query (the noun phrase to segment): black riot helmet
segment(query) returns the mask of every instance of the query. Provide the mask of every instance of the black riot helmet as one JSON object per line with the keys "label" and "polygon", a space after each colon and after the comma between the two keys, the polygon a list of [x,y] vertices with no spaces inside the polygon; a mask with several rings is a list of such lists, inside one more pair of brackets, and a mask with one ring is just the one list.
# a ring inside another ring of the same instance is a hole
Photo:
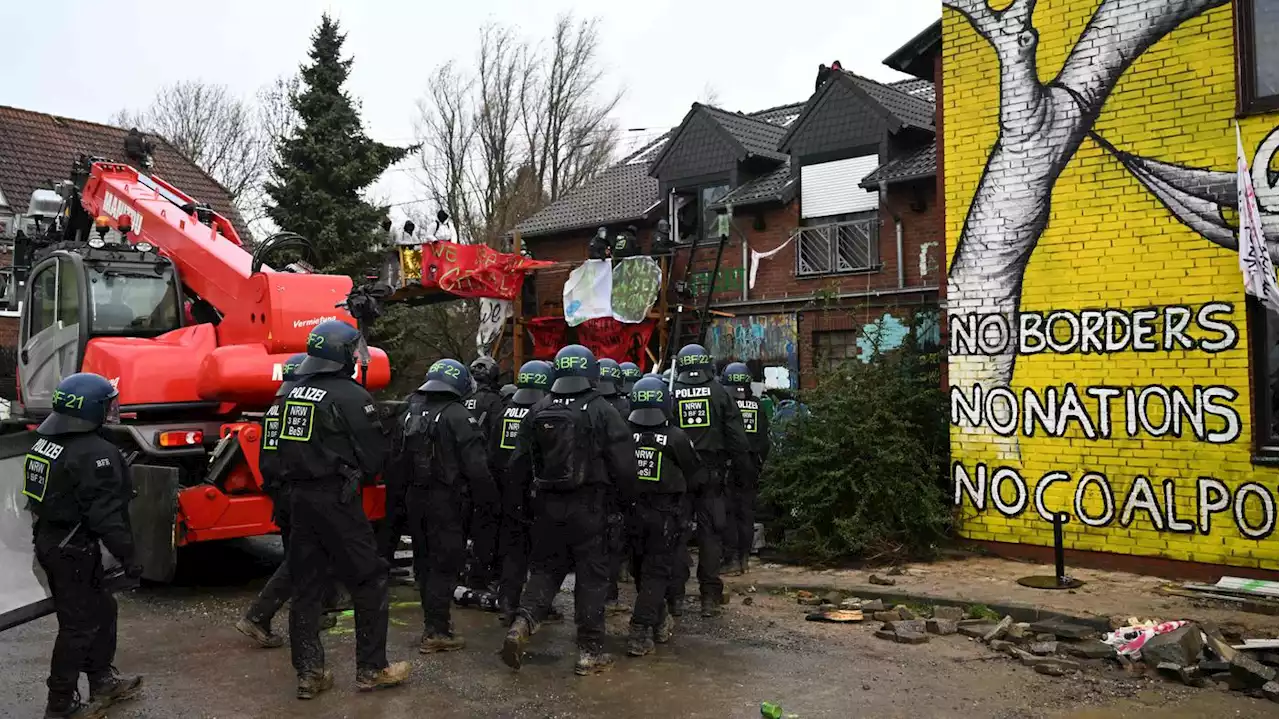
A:
{"label": "black riot helmet", "polygon": [[519,390],[515,384],[507,383],[502,386],[499,392],[500,396],[503,400],[506,400],[513,396]]}
{"label": "black riot helmet", "polygon": [[681,382],[689,384],[703,384],[711,380],[713,360],[706,348],[699,344],[689,344],[680,349],[676,357],[675,368],[678,373],[676,379]]}
{"label": "black riot helmet", "polygon": [[532,406],[544,397],[546,392],[551,388],[553,380],[553,374],[551,365],[545,361],[533,360],[522,365],[516,378],[516,391],[512,398],[512,402],[521,406]]}
{"label": "black riot helmet", "polygon": [[637,364],[630,362],[624,362],[619,365],[622,375],[622,381],[621,390],[623,394],[629,394],[635,382],[641,378],[642,372]]}
{"label": "black riot helmet", "polygon": [[57,386],[53,394],[52,413],[36,428],[40,434],[49,435],[90,432],[105,424],[113,424],[119,422],[119,409],[118,394],[114,386],[102,376],[91,373],[76,373],[64,378]]}
{"label": "black riot helmet", "polygon": [[457,397],[462,397],[470,393],[472,388],[472,379],[466,366],[456,360],[445,358],[437,361],[431,365],[426,374],[424,383],[419,387],[419,391],[426,392],[437,392],[451,394]]}
{"label": "black riot helmet", "polygon": [[725,367],[721,375],[721,382],[736,398],[745,398],[749,395],[752,379],[749,369],[746,364],[739,362],[732,362]]}
{"label": "black riot helmet", "polygon": [[647,376],[637,381],[629,394],[629,398],[631,410],[627,420],[636,425],[650,427],[660,426],[667,423],[670,409],[670,397],[669,388],[659,377]]}
{"label": "black riot helmet", "polygon": [[357,354],[363,362],[367,362],[369,357],[368,348],[360,332],[354,327],[340,320],[328,320],[316,326],[308,336],[306,358],[295,371],[298,378],[319,374],[340,372],[350,376],[354,374]]}
{"label": "black riot helmet", "polygon": [[575,344],[566,346],[557,352],[553,365],[554,379],[551,389],[554,394],[567,395],[577,394],[591,389],[599,377],[599,366],[593,353],[583,345]]}
{"label": "black riot helmet", "polygon": [[602,358],[598,360],[599,372],[598,388],[601,394],[607,396],[614,396],[620,393],[620,386],[623,380],[621,369],[617,362],[608,358]]}
{"label": "black riot helmet", "polygon": [[470,374],[475,381],[478,387],[492,387],[498,381],[499,368],[497,362],[492,358],[486,355],[480,355],[470,365]]}
{"label": "black riot helmet", "polygon": [[281,397],[288,393],[296,383],[298,379],[297,371],[307,356],[305,353],[298,353],[289,357],[282,365],[282,382],[276,393],[276,397]]}

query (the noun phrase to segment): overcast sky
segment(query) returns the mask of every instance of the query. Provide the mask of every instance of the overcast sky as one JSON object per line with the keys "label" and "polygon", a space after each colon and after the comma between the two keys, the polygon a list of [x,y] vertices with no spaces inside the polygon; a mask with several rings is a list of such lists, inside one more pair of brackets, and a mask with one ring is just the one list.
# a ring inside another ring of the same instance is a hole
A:
{"label": "overcast sky", "polygon": [[[325,10],[336,16],[347,35],[345,50],[355,60],[348,90],[362,104],[367,132],[383,142],[408,144],[413,142],[415,107],[433,67],[449,60],[469,61],[475,53],[479,28],[491,20],[515,26],[530,39],[547,37],[558,13],[571,11],[582,17],[599,16],[602,22],[602,62],[608,84],[625,92],[615,115],[622,128],[647,128],[624,136],[623,149],[679,122],[691,103],[712,90],[724,109],[748,111],[805,100],[812,91],[817,64],[839,59],[846,69],[884,81],[903,77],[881,64],[882,59],[940,16],[940,0],[854,0],[842,3],[811,0],[712,2],[705,0],[651,0],[647,2],[560,0],[350,0],[221,0],[214,2],[131,0],[48,0],[40,3],[0,0],[0,23],[11,64],[0,92],[0,104],[100,122],[120,109],[146,107],[158,87],[179,80],[197,79],[225,85],[246,98],[278,76],[296,71],[309,46],[309,36]],[[404,202],[426,195],[406,170],[386,174],[373,191],[387,202]]]}

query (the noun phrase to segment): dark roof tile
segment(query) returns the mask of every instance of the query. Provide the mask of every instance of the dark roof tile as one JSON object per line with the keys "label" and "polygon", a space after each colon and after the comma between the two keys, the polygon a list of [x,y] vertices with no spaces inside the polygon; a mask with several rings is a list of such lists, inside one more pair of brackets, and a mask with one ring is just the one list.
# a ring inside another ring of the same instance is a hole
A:
{"label": "dark roof tile", "polygon": [[912,96],[926,100],[931,103],[936,103],[936,89],[934,83],[928,80],[913,78],[888,83],[890,87],[901,90]]}
{"label": "dark roof tile", "polygon": [[916,96],[901,88],[877,82],[846,71],[846,75],[862,90],[903,124],[929,130],[934,130],[934,101]]}
{"label": "dark roof tile", "polygon": [[770,202],[785,202],[790,198],[799,179],[792,176],[789,163],[784,163],[772,171],[740,186],[732,191],[711,207],[715,208],[731,205],[740,207]]}
{"label": "dark roof tile", "polygon": [[746,151],[754,155],[780,160],[786,159],[786,155],[777,151],[776,146],[785,132],[784,128],[764,120],[739,113],[733,113],[709,106],[701,106],[713,119],[739,142]]}
{"label": "dark roof tile", "polygon": [[885,163],[869,174],[860,182],[860,186],[869,189],[875,189],[882,182],[889,184],[931,177],[936,174],[936,140],[904,155]]}
{"label": "dark roof tile", "polygon": [[[25,213],[32,191],[69,178],[74,162],[81,154],[124,162],[124,138],[128,132],[121,128],[9,107],[0,107],[0,188],[9,207],[16,213]],[[153,173],[199,201],[206,202],[218,213],[228,218],[246,241],[251,237],[228,192],[212,178],[161,138],[154,136]]]}
{"label": "dark roof tile", "polygon": [[[644,146],[581,187],[565,195],[517,225],[516,229],[525,237],[534,237],[640,219],[658,202],[658,182],[647,174],[649,165],[659,156],[674,133],[674,129]],[[792,103],[742,115],[717,110],[717,119],[721,114],[753,121],[747,134],[755,142],[771,130],[756,127],[755,119],[779,127],[778,135],[799,116],[805,103]],[[785,158],[773,149],[769,157]]]}

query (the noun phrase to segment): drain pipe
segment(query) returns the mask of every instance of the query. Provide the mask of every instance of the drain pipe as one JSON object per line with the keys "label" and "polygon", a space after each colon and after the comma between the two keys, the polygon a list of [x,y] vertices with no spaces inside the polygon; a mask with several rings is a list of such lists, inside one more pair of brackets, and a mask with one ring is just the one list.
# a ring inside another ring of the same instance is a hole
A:
{"label": "drain pipe", "polygon": [[880,197],[881,203],[893,218],[895,225],[895,242],[897,267],[898,288],[905,288],[905,272],[903,242],[903,229],[901,217],[889,207],[887,183],[881,180],[880,185]]}

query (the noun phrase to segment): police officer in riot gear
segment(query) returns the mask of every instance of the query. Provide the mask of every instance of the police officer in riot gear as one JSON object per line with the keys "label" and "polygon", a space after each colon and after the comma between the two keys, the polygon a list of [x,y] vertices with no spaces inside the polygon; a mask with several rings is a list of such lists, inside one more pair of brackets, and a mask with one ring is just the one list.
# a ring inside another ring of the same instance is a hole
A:
{"label": "police officer in riot gear", "polygon": [[488,419],[501,412],[502,398],[499,389],[499,367],[494,359],[485,355],[480,355],[471,364],[469,368],[470,376],[474,381],[475,390],[466,397],[463,403],[476,419],[481,428],[488,427]]}
{"label": "police officer in riot gear", "polygon": [[[496,555],[501,511],[494,497],[494,503],[473,498],[471,508],[471,515],[468,520],[472,554],[468,569],[467,586],[479,590],[487,590],[494,581],[500,567]],[[493,418],[502,413],[503,402],[498,390],[499,367],[494,359],[485,355],[480,355],[470,364],[470,372],[476,390],[462,402],[472,414],[482,432],[486,432]]]}
{"label": "police officer in riot gear", "polygon": [[630,410],[627,395],[622,392],[623,377],[620,365],[614,360],[607,358],[599,358],[598,363],[600,376],[597,385],[598,392],[619,414],[625,420]]}
{"label": "police officer in riot gear", "polygon": [[[121,677],[112,665],[116,649],[117,603],[105,587],[100,542],[119,560],[130,580],[139,578],[142,570],[136,563],[128,507],[133,495],[124,460],[117,448],[98,432],[102,424],[118,422],[118,394],[110,382],[97,374],[79,373],[64,378],[54,391],[52,413],[37,427],[37,439],[23,462],[23,492],[35,517],[33,541],[36,559],[46,574],[59,624],[51,661],[45,717],[100,717],[108,706],[135,697],[143,685],[141,677]],[[88,674],[90,693],[89,704],[82,703],[77,689],[80,672]]]}
{"label": "police officer in riot gear", "polygon": [[[676,424],[688,433],[707,472],[707,479],[700,491],[693,495],[693,509],[697,522],[698,566],[697,573],[700,586],[702,617],[719,616],[724,584],[719,576],[722,554],[722,535],[725,529],[725,464],[732,462],[735,472],[742,476],[753,476],[755,469],[750,459],[741,413],[733,399],[713,377],[713,360],[704,346],[690,343],[677,353],[673,388],[674,416]],[[688,577],[688,561],[683,558],[677,565],[677,575],[668,598],[670,610],[678,614],[682,609],[684,587]]]}
{"label": "police officer in riot gear", "polygon": [[[276,400],[264,414],[260,467],[263,477],[263,491],[271,498],[273,506],[273,521],[280,530],[281,539],[287,555],[290,533],[288,485],[282,482],[278,474],[278,462],[274,462],[274,453],[279,447],[280,419],[284,410],[285,397],[296,383],[296,371],[306,357],[306,353],[298,353],[288,358],[282,365],[282,382],[276,393]],[[271,630],[272,620],[292,594],[292,576],[286,556],[245,614],[234,626],[237,630],[265,648],[276,648],[284,645],[285,638]],[[321,624],[322,628],[336,623],[336,617],[331,613],[326,613]],[[327,605],[332,608],[334,596],[331,591]]]}
{"label": "police officer in riot gear", "polygon": [[501,495],[502,513],[499,554],[502,558],[502,565],[498,604],[505,624],[509,625],[514,619],[528,571],[529,533],[530,518],[526,484],[511,476],[508,469],[521,422],[550,389],[553,380],[551,364],[540,360],[532,360],[521,366],[517,375],[517,389],[489,429],[489,461]]}
{"label": "police officer in riot gear", "polygon": [[630,361],[620,363],[619,367],[622,374],[622,382],[620,388],[623,395],[629,396],[630,392],[636,381],[642,377],[642,372],[638,365]]}
{"label": "police officer in riot gear", "polygon": [[[621,579],[622,568],[629,554],[626,547],[626,534],[622,514],[610,514],[608,527],[607,546],[610,557],[609,590],[605,609],[608,614],[618,614],[627,612],[631,609],[620,601],[618,586]],[[598,392],[618,413],[624,420],[628,417],[630,410],[628,398],[621,390],[623,379],[620,365],[614,360],[607,358],[599,358],[598,363],[600,376],[597,385]]]}
{"label": "police officer in riot gear", "polygon": [[466,642],[453,632],[450,613],[451,599],[466,558],[466,529],[471,505],[497,506],[497,492],[486,461],[485,442],[479,423],[460,402],[472,385],[468,369],[457,360],[443,359],[431,364],[424,384],[410,396],[396,436],[396,465],[408,472],[408,502],[416,578],[420,590],[425,626],[420,648],[421,654],[462,649]]}
{"label": "police officer in riot gear", "polygon": [[685,536],[685,493],[700,490],[705,472],[688,435],[669,421],[670,389],[658,379],[647,378],[637,381],[630,394],[631,411],[628,418],[635,443],[637,470],[636,503],[628,519],[633,575],[637,578],[638,595],[631,620],[627,651],[630,656],[643,656],[653,651],[655,641],[664,643],[670,640],[674,621],[666,608],[666,594],[675,574],[678,544]]}
{"label": "police officer in riot gear", "polygon": [[740,575],[746,572],[754,538],[754,508],[757,491],[756,483],[771,448],[768,413],[762,410],[759,400],[752,394],[752,377],[746,363],[734,362],[727,365],[722,372],[721,382],[736,403],[741,413],[751,459],[755,472],[750,476],[734,475],[729,483],[727,498],[727,528],[724,536],[725,548],[725,566],[729,573]]}
{"label": "police officer in riot gear", "polygon": [[387,663],[386,654],[388,615],[388,567],[378,553],[373,530],[361,504],[360,484],[373,481],[385,464],[389,443],[379,423],[377,407],[368,392],[353,380],[357,353],[364,359],[368,351],[358,330],[343,322],[331,320],[320,323],[308,337],[306,359],[298,366],[296,385],[286,393],[274,470],[289,485],[291,534],[287,560],[293,573],[294,587],[289,625],[293,664],[298,676],[297,698],[310,699],[333,686],[333,673],[325,667],[324,651],[319,638],[319,619],[330,568],[350,591],[355,608],[357,689],[365,691],[399,685],[409,676],[408,662]]}
{"label": "police officer in riot gear", "polygon": [[524,645],[543,621],[568,571],[575,572],[575,608],[579,654],[574,673],[586,675],[606,670],[612,665],[612,657],[603,651],[605,605],[608,580],[608,558],[605,545],[607,515],[628,508],[636,479],[634,444],[627,424],[593,388],[600,372],[594,355],[582,345],[569,345],[556,354],[551,395],[537,404],[520,424],[510,467],[510,481],[531,482],[533,523],[530,558],[531,576],[502,649],[502,658],[509,667],[519,669]]}

